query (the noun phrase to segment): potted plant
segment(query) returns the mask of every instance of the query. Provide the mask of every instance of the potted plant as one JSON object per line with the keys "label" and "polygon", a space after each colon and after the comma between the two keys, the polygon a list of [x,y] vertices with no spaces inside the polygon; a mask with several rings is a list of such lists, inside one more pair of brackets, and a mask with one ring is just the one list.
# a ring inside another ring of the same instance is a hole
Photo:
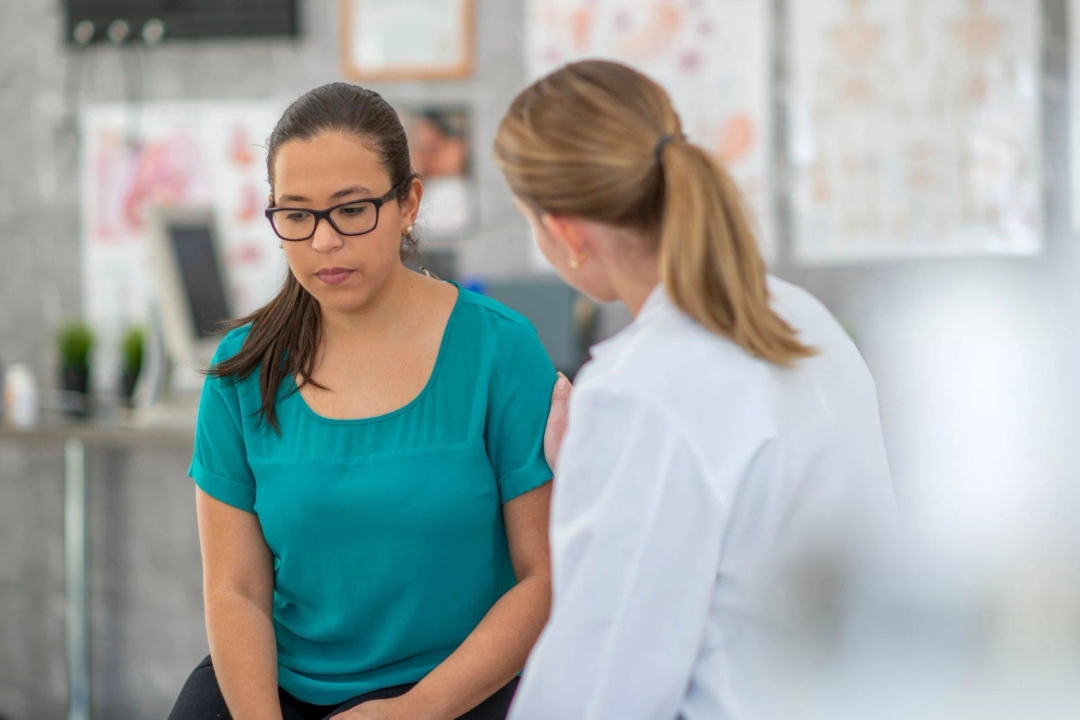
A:
{"label": "potted plant", "polygon": [[81,322],[70,322],[61,328],[58,337],[63,405],[65,412],[82,418],[89,414],[90,370],[90,356],[94,343],[94,335],[89,326]]}
{"label": "potted plant", "polygon": [[144,331],[141,327],[132,326],[124,334],[121,341],[121,392],[124,403],[130,407],[133,403],[134,394],[143,364],[145,337]]}

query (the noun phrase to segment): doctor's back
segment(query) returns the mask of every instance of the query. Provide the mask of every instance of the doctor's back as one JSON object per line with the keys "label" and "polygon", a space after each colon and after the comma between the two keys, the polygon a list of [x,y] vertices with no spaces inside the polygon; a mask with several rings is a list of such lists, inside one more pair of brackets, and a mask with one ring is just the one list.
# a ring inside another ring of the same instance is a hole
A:
{"label": "doctor's back", "polygon": [[495,154],[540,250],[566,282],[598,301],[621,301],[636,319],[624,332],[595,348],[571,398],[568,428],[556,461],[551,518],[553,610],[527,666],[511,713],[512,720],[707,720],[787,717],[771,711],[792,687],[769,655],[790,632],[806,587],[794,580],[825,565],[850,562],[889,539],[896,524],[895,500],[884,448],[873,379],[853,342],[823,306],[804,291],[767,275],[751,222],[734,179],[705,149],[689,141],[665,91],[626,65],[587,60],[562,68],[521,91],[500,126]]}
{"label": "doctor's back", "polygon": [[[897,509],[882,437],[874,381],[849,335],[818,301],[798,287],[770,277],[772,304],[815,354],[785,368],[757,358],[681,313],[658,287],[632,326],[594,351],[594,360],[581,373],[570,407],[570,427],[560,459],[552,520],[555,602],[552,619],[533,654],[529,668],[545,666],[541,689],[526,672],[519,703],[526,709],[533,690],[545,693],[546,717],[557,717],[559,688],[572,694],[575,686],[595,699],[598,712],[586,718],[674,718],[664,707],[689,720],[765,717],[783,703],[789,678],[776,676],[776,651],[784,651],[786,611],[807,600],[793,581],[823,562],[840,565],[891,541],[897,528]],[[598,464],[613,454],[622,455],[607,484],[589,479],[606,475]],[[619,526],[640,524],[640,538],[622,541]],[[612,442],[627,447],[606,452]]]}

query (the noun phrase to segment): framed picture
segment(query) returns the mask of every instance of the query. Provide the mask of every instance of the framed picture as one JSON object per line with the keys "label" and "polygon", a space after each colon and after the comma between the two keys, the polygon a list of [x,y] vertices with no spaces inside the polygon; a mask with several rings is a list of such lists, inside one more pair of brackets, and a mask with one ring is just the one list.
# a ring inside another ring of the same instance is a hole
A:
{"label": "framed picture", "polygon": [[423,177],[425,187],[419,222],[421,233],[432,239],[460,239],[474,227],[476,217],[475,196],[472,163],[471,115],[466,107],[410,107],[401,111],[401,118],[409,140],[413,169]]}
{"label": "framed picture", "polygon": [[474,0],[340,0],[341,58],[343,72],[349,77],[361,81],[424,80],[457,79],[468,77],[472,73],[474,58]]}

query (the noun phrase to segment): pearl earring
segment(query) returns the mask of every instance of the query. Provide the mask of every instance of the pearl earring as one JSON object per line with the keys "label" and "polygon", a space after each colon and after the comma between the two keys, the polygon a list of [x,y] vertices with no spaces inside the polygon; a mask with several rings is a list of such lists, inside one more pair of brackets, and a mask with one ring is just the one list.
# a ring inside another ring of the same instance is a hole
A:
{"label": "pearl earring", "polygon": [[582,262],[585,258],[585,253],[580,253],[579,255],[571,257],[568,261],[568,265],[571,270],[576,270],[580,269]]}

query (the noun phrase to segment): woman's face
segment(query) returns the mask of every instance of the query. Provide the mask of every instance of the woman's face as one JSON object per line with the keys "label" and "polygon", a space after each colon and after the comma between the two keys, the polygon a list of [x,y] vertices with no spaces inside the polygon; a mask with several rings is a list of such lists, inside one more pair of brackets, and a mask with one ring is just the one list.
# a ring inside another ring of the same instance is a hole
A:
{"label": "woman's face", "polygon": [[[301,241],[281,241],[291,271],[297,280],[320,304],[323,309],[347,313],[364,307],[394,270],[401,267],[400,249],[403,232],[413,225],[419,208],[422,186],[417,180],[405,202],[392,199],[381,206],[374,230],[363,235],[351,236],[339,234],[325,219],[319,221],[312,238]],[[271,198],[274,207],[322,210],[356,200],[381,197],[391,190],[392,183],[376,152],[370,150],[358,136],[329,130],[309,140],[291,140],[281,145],[274,159],[274,186]],[[365,210],[349,208],[346,212],[355,214]]]}

